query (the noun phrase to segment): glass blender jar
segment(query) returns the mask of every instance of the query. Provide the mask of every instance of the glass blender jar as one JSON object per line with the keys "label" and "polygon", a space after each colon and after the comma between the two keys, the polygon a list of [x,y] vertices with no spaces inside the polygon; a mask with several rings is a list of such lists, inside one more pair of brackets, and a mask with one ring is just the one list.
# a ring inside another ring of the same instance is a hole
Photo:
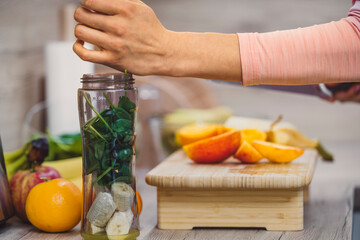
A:
{"label": "glass blender jar", "polygon": [[135,81],[131,74],[126,72],[113,74],[85,74],[82,78],[82,87],[78,91],[79,117],[82,137],[83,155],[83,209],[81,225],[81,234],[84,239],[135,239],[139,234],[139,213],[136,195],[135,160],[135,136],[136,117],[138,106],[138,91],[134,85]]}

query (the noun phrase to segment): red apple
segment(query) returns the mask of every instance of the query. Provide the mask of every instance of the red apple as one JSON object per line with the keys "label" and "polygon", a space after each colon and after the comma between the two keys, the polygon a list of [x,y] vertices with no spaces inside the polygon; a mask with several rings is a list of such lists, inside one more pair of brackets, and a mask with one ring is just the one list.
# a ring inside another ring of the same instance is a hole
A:
{"label": "red apple", "polygon": [[55,169],[51,167],[45,166],[36,166],[35,171],[31,170],[26,170],[17,172],[10,180],[10,189],[12,197],[14,208],[15,206],[16,215],[24,221],[28,221],[26,216],[25,205],[27,197],[31,189],[36,185],[43,182],[47,179],[52,180],[50,179],[61,178],[59,172]]}

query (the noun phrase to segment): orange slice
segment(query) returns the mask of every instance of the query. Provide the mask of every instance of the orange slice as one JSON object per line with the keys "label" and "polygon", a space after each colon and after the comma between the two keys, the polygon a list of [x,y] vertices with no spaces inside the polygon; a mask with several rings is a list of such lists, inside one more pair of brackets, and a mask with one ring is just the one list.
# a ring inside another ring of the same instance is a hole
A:
{"label": "orange slice", "polygon": [[265,141],[267,136],[266,133],[257,129],[245,129],[241,130],[241,143],[246,140],[250,144],[255,140]]}
{"label": "orange slice", "polygon": [[241,161],[245,163],[254,163],[259,161],[264,158],[254,147],[245,140],[244,140],[241,145],[240,147],[235,154],[234,157]]}
{"label": "orange slice", "polygon": [[255,139],[252,143],[253,147],[257,150],[266,158],[270,161],[272,162],[279,163],[286,163],[290,162],[299,157],[304,153],[304,150],[300,148],[287,146],[274,143],[256,140]]}
{"label": "orange slice", "polygon": [[201,124],[203,125],[195,124],[190,124],[192,125],[187,125],[179,129],[176,133],[176,140],[178,144],[182,146],[185,145],[193,143],[207,138],[215,136],[221,133],[223,127],[219,125],[215,124]]}

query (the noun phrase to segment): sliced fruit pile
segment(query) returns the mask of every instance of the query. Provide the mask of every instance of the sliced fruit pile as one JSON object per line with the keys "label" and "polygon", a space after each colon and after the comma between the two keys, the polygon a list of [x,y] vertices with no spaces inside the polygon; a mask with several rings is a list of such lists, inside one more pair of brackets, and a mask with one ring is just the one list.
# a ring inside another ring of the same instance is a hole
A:
{"label": "sliced fruit pile", "polygon": [[211,124],[205,124],[199,125],[193,124],[182,127],[176,133],[176,140],[183,148],[188,157],[195,162],[200,163],[218,163],[223,161],[231,156],[245,163],[255,163],[265,158],[271,162],[278,163],[287,163],[292,161],[301,156],[306,148],[311,148],[316,149],[325,160],[332,160],[333,156],[323,148],[319,141],[309,139],[299,132],[290,128],[280,128],[273,130],[274,125],[281,120],[281,118],[270,125],[269,131],[263,131],[253,128],[246,128],[239,130],[221,125]]}
{"label": "sliced fruit pile", "polygon": [[[162,120],[161,129],[161,140],[162,146],[166,153],[171,153],[179,149],[181,145],[179,143],[174,137],[177,130],[182,127],[186,125],[200,122],[207,123],[212,123],[223,124],[228,118],[232,116],[232,110],[226,107],[214,107],[216,108],[202,109],[192,109],[188,108],[178,109],[172,112],[165,115]],[[181,144],[184,145],[185,143]]]}

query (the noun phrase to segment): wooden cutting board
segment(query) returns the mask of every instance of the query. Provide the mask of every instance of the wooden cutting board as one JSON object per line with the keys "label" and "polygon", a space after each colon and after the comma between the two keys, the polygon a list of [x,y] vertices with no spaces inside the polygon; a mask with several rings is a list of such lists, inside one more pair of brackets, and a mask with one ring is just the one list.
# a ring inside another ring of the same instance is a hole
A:
{"label": "wooden cutting board", "polygon": [[288,164],[280,164],[270,163],[264,160],[256,164],[243,164],[232,157],[220,164],[197,164],[187,158],[183,151],[179,150],[171,155],[148,173],[145,179],[148,184],[157,187],[158,197],[158,227],[162,229],[190,229],[194,227],[263,227],[269,230],[303,230],[303,211],[304,193],[311,182],[317,157],[317,152],[308,150],[299,158]]}

